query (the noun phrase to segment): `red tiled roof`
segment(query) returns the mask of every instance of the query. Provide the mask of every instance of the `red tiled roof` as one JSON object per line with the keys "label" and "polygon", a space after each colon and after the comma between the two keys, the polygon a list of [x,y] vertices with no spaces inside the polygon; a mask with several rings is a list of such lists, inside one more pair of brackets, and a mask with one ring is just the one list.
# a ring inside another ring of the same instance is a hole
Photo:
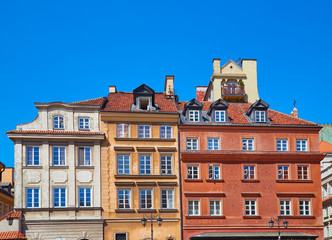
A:
{"label": "red tiled roof", "polygon": [[8,213],[0,218],[0,222],[1,221],[8,218],[10,216],[13,218],[19,218],[22,214],[22,212],[18,211],[12,211]]}
{"label": "red tiled roof", "polygon": [[[318,126],[318,124],[288,115],[274,110],[268,109],[268,116],[270,120],[272,125],[300,125],[304,126],[307,125],[314,126]],[[228,114],[230,118],[232,123],[237,124],[251,124],[245,116],[245,114],[249,109],[251,105],[250,103],[229,103],[228,112]],[[204,104],[202,110],[207,112],[213,102],[200,101]],[[178,110],[183,110],[184,106],[186,102],[181,101],[177,106]]]}
{"label": "red tiled roof", "polygon": [[[123,111],[127,112],[131,111],[131,108],[134,101],[133,97],[133,93],[121,92],[118,92],[114,93],[109,93],[108,98],[107,96],[108,101],[104,109],[102,110],[107,111]],[[167,98],[165,94],[166,93],[155,93],[155,104],[157,104],[159,109],[158,112],[177,112],[177,111],[174,100],[171,98]]]}
{"label": "red tiled roof", "polygon": [[103,135],[103,133],[99,132],[80,131],[70,131],[52,130],[11,130],[13,131],[8,131],[7,134],[44,134],[63,135],[99,135]]}
{"label": "red tiled roof", "polygon": [[0,232],[0,239],[3,240],[10,240],[23,239],[27,239],[24,234],[18,231],[12,231],[10,232]]}
{"label": "red tiled roof", "polygon": [[322,140],[319,145],[319,146],[321,152],[330,153],[332,152],[332,144],[329,143],[323,140]]}
{"label": "red tiled roof", "polygon": [[103,103],[103,101],[107,98],[103,97],[100,97],[98,98],[86,100],[75,102],[73,103],[76,104],[99,104],[99,105]]}

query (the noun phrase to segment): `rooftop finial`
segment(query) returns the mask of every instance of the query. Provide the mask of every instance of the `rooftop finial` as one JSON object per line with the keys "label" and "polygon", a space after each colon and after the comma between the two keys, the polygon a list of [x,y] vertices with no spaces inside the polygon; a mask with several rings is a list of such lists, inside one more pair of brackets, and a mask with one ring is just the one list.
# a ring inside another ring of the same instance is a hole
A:
{"label": "rooftop finial", "polygon": [[293,104],[295,109],[296,101],[294,98],[294,103]]}

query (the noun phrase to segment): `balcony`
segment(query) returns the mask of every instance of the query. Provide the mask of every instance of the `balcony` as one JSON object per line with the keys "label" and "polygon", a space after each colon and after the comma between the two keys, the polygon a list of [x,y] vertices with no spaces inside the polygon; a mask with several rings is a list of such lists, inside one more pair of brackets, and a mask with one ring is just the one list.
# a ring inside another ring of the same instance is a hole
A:
{"label": "balcony", "polygon": [[244,86],[236,85],[228,85],[226,86],[222,86],[222,99],[228,102],[245,102],[246,97],[245,90]]}

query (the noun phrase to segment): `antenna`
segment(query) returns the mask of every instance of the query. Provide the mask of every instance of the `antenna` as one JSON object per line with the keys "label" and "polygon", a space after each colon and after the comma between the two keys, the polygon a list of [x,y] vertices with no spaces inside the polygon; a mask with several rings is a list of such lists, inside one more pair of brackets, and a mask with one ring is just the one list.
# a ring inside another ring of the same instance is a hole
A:
{"label": "antenna", "polygon": [[239,59],[235,62],[240,66],[242,66],[242,58],[238,58]]}
{"label": "antenna", "polygon": [[296,101],[294,98],[294,103],[293,104],[295,109]]}

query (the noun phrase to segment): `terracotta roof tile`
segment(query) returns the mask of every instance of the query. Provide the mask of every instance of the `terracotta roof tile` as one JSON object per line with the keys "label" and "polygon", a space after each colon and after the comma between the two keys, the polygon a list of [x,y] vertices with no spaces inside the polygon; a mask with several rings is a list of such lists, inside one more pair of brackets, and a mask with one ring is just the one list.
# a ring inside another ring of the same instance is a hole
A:
{"label": "terracotta roof tile", "polygon": [[7,134],[44,134],[63,135],[99,135],[103,135],[103,133],[99,132],[80,131],[70,131],[52,130],[11,130],[13,131],[8,131]]}
{"label": "terracotta roof tile", "polygon": [[[109,93],[108,98],[107,96],[108,101],[104,109],[102,110],[107,111],[120,111],[130,112],[133,102],[133,93],[122,92],[118,92],[116,93]],[[157,104],[159,109],[158,112],[177,112],[177,111],[174,100],[166,97],[165,93],[155,93],[155,104]]]}
{"label": "terracotta roof tile", "polygon": [[22,213],[23,212],[17,211],[12,211],[8,213],[0,218],[0,222],[1,221],[8,218],[10,216],[13,218],[17,218],[21,217]]}
{"label": "terracotta roof tile", "polygon": [[322,140],[319,145],[320,151],[323,152],[328,153],[332,153],[332,144],[329,143],[323,140]]}
{"label": "terracotta roof tile", "polygon": [[0,232],[0,239],[3,240],[8,240],[23,239],[27,239],[24,234],[18,231],[12,231],[10,232]]}
{"label": "terracotta roof tile", "polygon": [[99,104],[99,105],[103,103],[103,101],[107,98],[103,97],[100,97],[98,98],[86,100],[75,102],[72,103],[76,104]]}

